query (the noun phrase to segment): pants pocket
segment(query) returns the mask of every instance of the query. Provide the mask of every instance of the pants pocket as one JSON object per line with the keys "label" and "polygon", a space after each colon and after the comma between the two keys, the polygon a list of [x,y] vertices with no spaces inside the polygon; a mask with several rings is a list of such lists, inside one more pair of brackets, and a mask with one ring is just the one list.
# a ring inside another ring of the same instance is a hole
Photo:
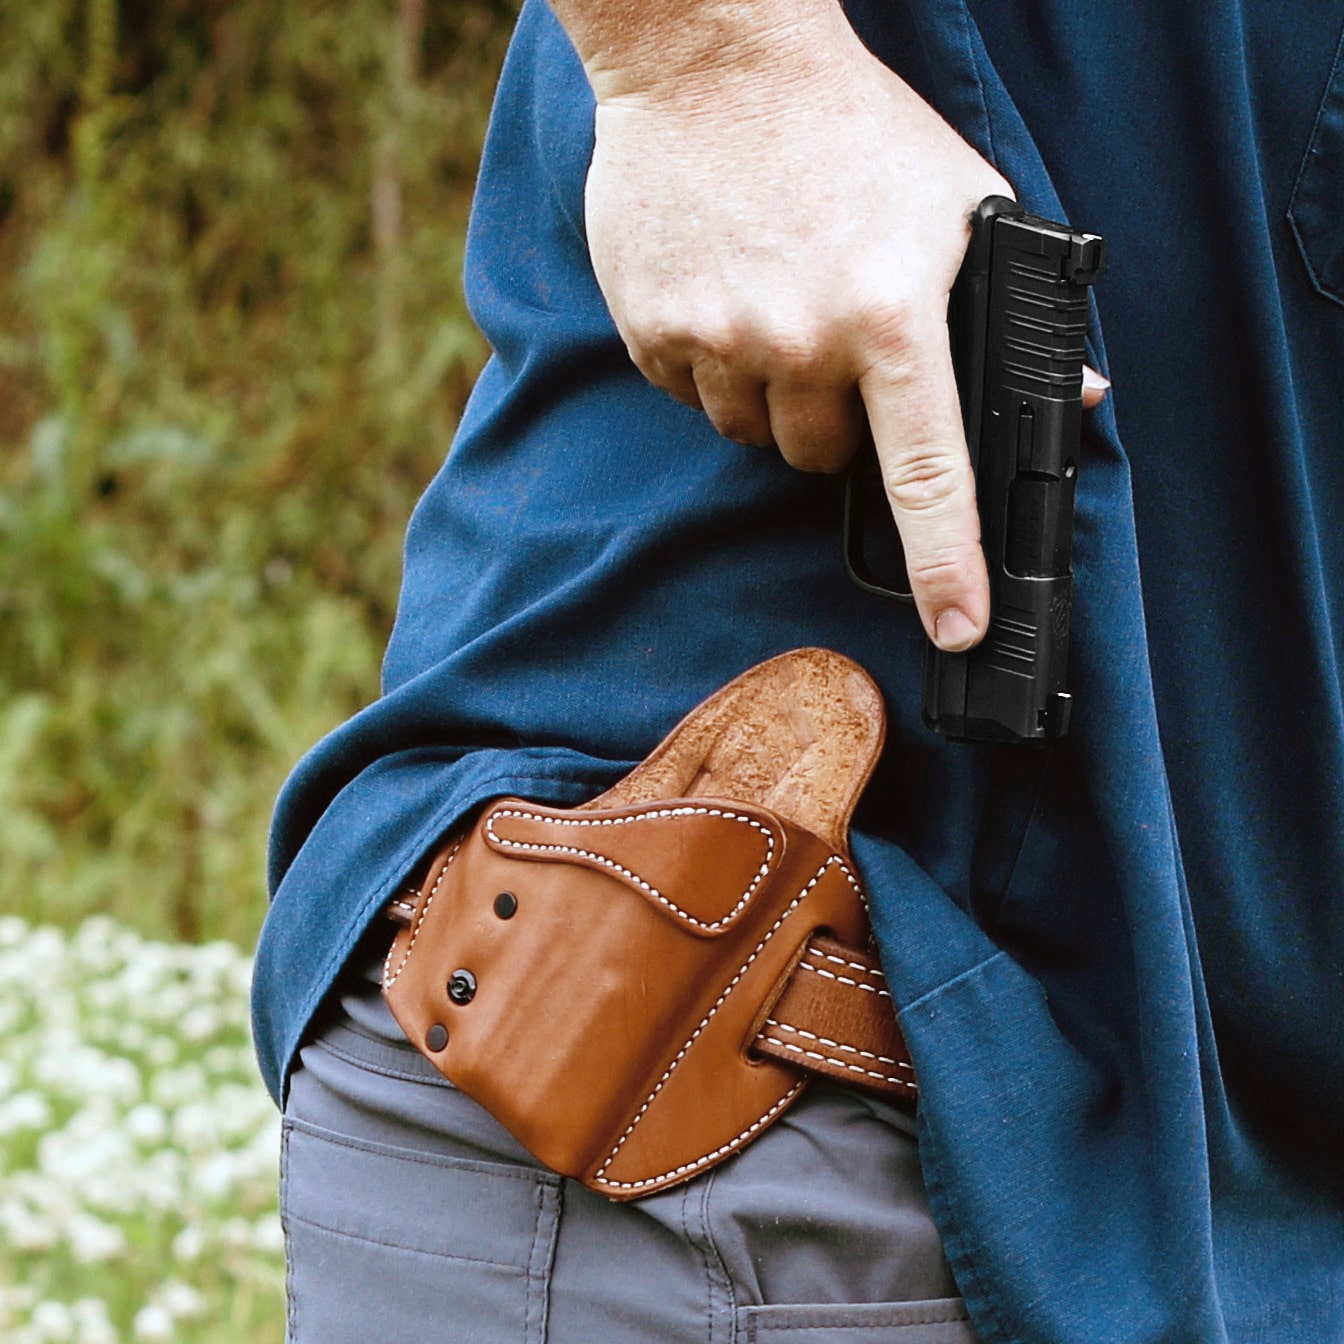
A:
{"label": "pants pocket", "polygon": [[942,1298],[913,1302],[846,1305],[772,1305],[740,1307],[736,1314],[736,1339],[739,1344],[951,1344],[978,1344],[961,1298]]}
{"label": "pants pocket", "polygon": [[281,1206],[286,1238],[289,1298],[288,1344],[420,1344],[437,1339],[471,1340],[476,1344],[544,1344],[548,1286],[559,1215],[559,1179],[535,1169],[457,1158],[344,1136],[291,1117],[283,1128]]}

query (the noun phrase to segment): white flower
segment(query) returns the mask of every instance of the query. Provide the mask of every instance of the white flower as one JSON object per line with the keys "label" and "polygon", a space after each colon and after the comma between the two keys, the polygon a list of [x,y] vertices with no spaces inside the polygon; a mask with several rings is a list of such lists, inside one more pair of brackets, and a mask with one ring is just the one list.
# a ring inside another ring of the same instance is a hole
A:
{"label": "white flower", "polygon": [[228,976],[228,989],[245,1008],[247,1004],[252,984],[253,966],[251,958],[239,956],[230,968]]}
{"label": "white flower", "polygon": [[[29,931],[27,937],[22,940],[21,959],[27,966],[27,980],[48,979],[59,973],[65,960],[66,942],[62,932],[51,926],[41,926]],[[18,940],[10,946],[17,946]]]}
{"label": "white flower", "polygon": [[121,1106],[131,1105],[140,1099],[142,1092],[140,1071],[132,1061],[119,1055],[109,1055],[99,1052],[96,1058],[90,1058],[91,1076],[85,1079],[85,1096],[97,1095],[104,1096]]}
{"label": "white flower", "polygon": [[108,1316],[107,1304],[99,1298],[83,1297],[72,1303],[71,1308],[76,1324],[76,1339],[79,1344],[118,1344],[118,1335]]}
{"label": "white flower", "polygon": [[240,1047],[225,1045],[214,1045],[208,1048],[200,1058],[209,1075],[221,1077],[231,1077],[242,1076],[251,1079],[254,1075],[254,1052],[250,1044]]}
{"label": "white flower", "polygon": [[35,1305],[30,1316],[30,1324],[37,1338],[57,1344],[58,1341],[69,1341],[73,1339],[75,1330],[75,1320],[69,1307],[61,1302],[50,1300],[42,1300]]}
{"label": "white flower", "polygon": [[137,1143],[146,1146],[151,1146],[162,1142],[168,1134],[168,1120],[163,1108],[146,1101],[134,1107],[127,1113],[124,1123],[126,1131]]}
{"label": "white flower", "polygon": [[78,1043],[68,1050],[37,1057],[33,1065],[34,1078],[51,1094],[86,1100],[100,1097],[127,1106],[140,1098],[141,1091],[140,1072],[130,1060],[114,1055],[110,1055],[88,1044]]}
{"label": "white flower", "polygon": [[[257,1077],[246,1023],[251,961],[226,943],[203,948],[147,941],[105,918],[91,920],[70,936],[0,917],[0,1344],[124,1344],[110,1311],[140,1309],[124,1343],[155,1344],[194,1330],[184,1322],[227,1310],[228,1295],[243,1283],[277,1285],[284,1238],[275,1205],[279,1120]],[[199,1290],[190,1283],[196,1266],[217,1255],[219,1262]],[[75,1302],[45,1301],[42,1285],[55,1281]],[[148,1290],[165,1271],[164,1258],[182,1275]],[[36,1286],[5,1283],[11,1275]]]}
{"label": "white flower", "polygon": [[65,1228],[66,1239],[76,1260],[81,1263],[102,1263],[123,1254],[127,1248],[126,1236],[121,1229],[90,1214],[81,1212],[71,1218]]}
{"label": "white flower", "polygon": [[35,1064],[41,1061],[52,1061],[51,1072],[61,1079],[60,1061],[64,1057],[71,1054],[82,1046],[81,1034],[77,1024],[53,1022],[49,1017],[42,1022],[42,1050],[33,1056]]}
{"label": "white flower", "polygon": [[57,1221],[48,1216],[44,1216],[16,1199],[9,1199],[0,1205],[0,1230],[3,1234],[3,1240],[11,1250],[19,1252],[36,1252],[49,1250],[59,1241]]}
{"label": "white flower", "polygon": [[163,943],[142,942],[116,977],[127,1002],[135,1002],[149,1009],[174,973],[172,949]]}
{"label": "white flower", "polygon": [[178,1024],[178,1030],[185,1040],[195,1043],[203,1042],[216,1034],[223,1026],[223,1018],[218,1008],[213,1003],[206,1002],[195,1005],[183,1014]]}
{"label": "white flower", "polygon": [[7,1313],[28,1313],[37,1300],[37,1291],[30,1285],[8,1285],[0,1283],[0,1322],[5,1322]]}
{"label": "white flower", "polygon": [[95,915],[86,919],[70,940],[70,950],[81,970],[105,976],[124,962],[129,954],[133,956],[141,941],[133,932],[123,928],[107,915]]}
{"label": "white flower", "polygon": [[[162,1034],[155,1034],[142,1045],[147,1061],[154,1067],[160,1069],[175,1062],[178,1057],[178,1046],[172,1038]],[[142,1026],[142,1033],[147,1034]]]}
{"label": "white flower", "polygon": [[99,1127],[89,1123],[80,1123],[89,1113],[85,1111],[74,1117],[64,1130],[47,1133],[38,1143],[38,1168],[45,1174],[74,1188],[83,1188],[109,1170],[129,1165],[133,1151],[129,1138],[115,1129]]}
{"label": "white flower", "polygon": [[210,1089],[204,1071],[193,1062],[173,1068],[162,1069],[151,1077],[149,1090],[152,1100],[168,1109],[195,1102],[209,1095]]}
{"label": "white flower", "polygon": [[151,1303],[141,1308],[135,1316],[132,1327],[135,1338],[145,1344],[160,1344],[165,1341],[171,1341],[174,1333],[174,1319],[171,1313],[163,1306]]}
{"label": "white flower", "polygon": [[189,1225],[176,1235],[172,1243],[172,1253],[175,1259],[189,1263],[197,1260],[206,1248],[207,1238],[198,1226]]}
{"label": "white flower", "polygon": [[135,1020],[123,1020],[117,1026],[115,1038],[120,1049],[130,1054],[136,1054],[144,1050],[151,1039],[149,1031],[145,1024]]}
{"label": "white flower", "polygon": [[155,1301],[170,1313],[176,1319],[189,1319],[201,1316],[205,1311],[207,1305],[204,1296],[195,1288],[181,1280],[169,1279],[162,1284],[155,1296]]}
{"label": "white flower", "polygon": [[256,1249],[264,1253],[281,1253],[284,1249],[284,1232],[278,1213],[272,1212],[259,1217],[254,1224],[253,1243]]}
{"label": "white flower", "polygon": [[92,981],[84,988],[84,999],[86,1008],[96,1014],[110,1014],[123,1007],[126,1002],[118,984],[114,979],[100,978]]}
{"label": "white flower", "polygon": [[188,1151],[201,1152],[216,1148],[219,1138],[217,1119],[213,1107],[205,1102],[195,1101],[180,1107],[172,1117],[171,1130],[174,1142]]}
{"label": "white flower", "polygon": [[10,947],[23,943],[30,935],[29,925],[20,917],[13,915],[0,916],[0,948]]}
{"label": "white flower", "polygon": [[0,1104],[0,1136],[24,1129],[46,1129],[52,1122],[52,1111],[46,1100],[41,1094],[31,1091],[15,1092]]}
{"label": "white flower", "polygon": [[260,1087],[243,1085],[235,1082],[224,1082],[219,1085],[213,1096],[219,1133],[223,1136],[234,1139],[244,1138],[256,1132],[258,1126],[267,1121],[275,1112],[268,1096]]}
{"label": "white flower", "polygon": [[192,1169],[192,1187],[207,1202],[216,1203],[221,1201],[239,1184],[237,1166],[232,1154],[225,1152],[217,1152],[207,1156]]}
{"label": "white flower", "polygon": [[183,1200],[188,1164],[183,1154],[175,1150],[163,1148],[151,1153],[137,1171],[137,1185],[143,1207],[157,1211],[166,1211],[178,1208]]}
{"label": "white flower", "polygon": [[176,1028],[182,1017],[193,1005],[195,997],[190,987],[182,983],[175,981],[155,986],[141,1005],[146,1019]]}

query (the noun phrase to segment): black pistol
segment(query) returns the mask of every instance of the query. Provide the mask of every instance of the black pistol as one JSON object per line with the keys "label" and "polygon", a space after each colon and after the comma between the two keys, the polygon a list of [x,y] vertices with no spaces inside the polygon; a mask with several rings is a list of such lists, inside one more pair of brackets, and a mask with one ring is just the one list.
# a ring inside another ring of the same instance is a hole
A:
{"label": "black pistol", "polygon": [[[949,304],[949,331],[966,436],[973,467],[991,597],[989,630],[981,644],[964,653],[945,653],[929,643],[924,664],[923,717],[927,726],[951,741],[1015,743],[1054,739],[1067,732],[1071,707],[1067,675],[1072,595],[1071,561],[1075,488],[1081,428],[1088,290],[1102,265],[1103,239],[1035,216],[1005,197],[983,200],[972,218],[972,237]],[[884,596],[911,601],[899,539],[887,503],[875,453],[869,452],[850,470],[843,523],[846,572],[861,588]]]}

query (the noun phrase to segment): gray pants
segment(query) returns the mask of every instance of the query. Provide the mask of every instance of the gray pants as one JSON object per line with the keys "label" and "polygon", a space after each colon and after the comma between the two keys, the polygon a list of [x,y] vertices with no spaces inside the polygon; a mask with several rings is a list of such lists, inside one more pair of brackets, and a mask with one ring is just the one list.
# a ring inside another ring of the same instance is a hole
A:
{"label": "gray pants", "polygon": [[383,1004],[370,966],[335,994],[293,1076],[284,1125],[281,1198],[288,1257],[290,1344],[749,1344],[976,1344],[924,1199],[912,1120],[897,1109],[838,1086],[816,1084],[762,1138],[715,1170],[679,1188],[627,1204],[615,1204],[539,1166],[489,1115],[444,1080],[407,1042]]}

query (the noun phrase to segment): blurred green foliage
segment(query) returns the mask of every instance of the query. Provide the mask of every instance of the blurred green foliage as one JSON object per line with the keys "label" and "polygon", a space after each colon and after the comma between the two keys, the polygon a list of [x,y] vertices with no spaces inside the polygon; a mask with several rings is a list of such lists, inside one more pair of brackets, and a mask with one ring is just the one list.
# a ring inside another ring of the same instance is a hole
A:
{"label": "blurred green foliage", "polygon": [[269,806],[285,773],[303,749],[376,693],[378,660],[393,614],[405,517],[442,455],[483,352],[460,298],[461,239],[488,103],[513,8],[510,0],[94,0],[0,7],[0,672],[0,909],[70,926],[97,909],[161,937],[253,939],[264,908],[262,865]]}

